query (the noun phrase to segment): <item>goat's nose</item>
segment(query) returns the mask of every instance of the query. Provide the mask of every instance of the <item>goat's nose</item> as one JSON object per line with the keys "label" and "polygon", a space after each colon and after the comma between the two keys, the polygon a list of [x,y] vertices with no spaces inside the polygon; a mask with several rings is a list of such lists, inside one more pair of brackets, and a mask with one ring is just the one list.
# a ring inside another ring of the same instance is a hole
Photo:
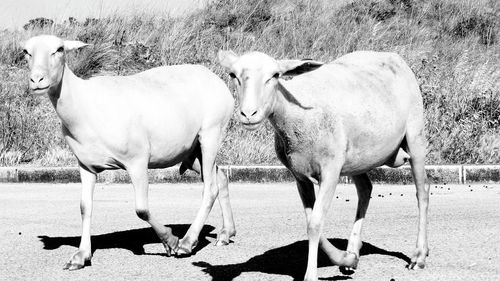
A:
{"label": "goat's nose", "polygon": [[40,73],[33,73],[30,78],[30,81],[33,83],[38,83],[42,81],[43,79],[44,81],[44,75]]}
{"label": "goat's nose", "polygon": [[240,113],[242,116],[247,118],[255,116],[257,114],[257,110],[245,110],[247,111],[241,110]]}

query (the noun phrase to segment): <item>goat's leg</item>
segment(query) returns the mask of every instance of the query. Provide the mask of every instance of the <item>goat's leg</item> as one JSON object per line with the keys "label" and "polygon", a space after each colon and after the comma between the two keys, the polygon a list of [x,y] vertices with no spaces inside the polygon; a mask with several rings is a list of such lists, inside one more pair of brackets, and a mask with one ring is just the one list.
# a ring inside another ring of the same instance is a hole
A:
{"label": "goat's leg", "polygon": [[414,250],[409,268],[413,269],[417,264],[419,268],[425,268],[425,260],[429,252],[427,234],[427,225],[429,198],[429,185],[426,181],[426,175],[424,163],[425,153],[425,139],[423,135],[423,131],[421,131],[414,135],[409,132],[407,134],[407,140],[408,152],[411,156],[410,161],[412,172],[416,187],[416,195],[418,203],[419,215],[418,235],[415,250]]}
{"label": "goat's leg", "polygon": [[[231,237],[235,236],[236,232],[234,222],[231,205],[229,199],[228,180],[226,176],[223,171],[217,168],[217,184],[219,191],[218,200],[220,205],[223,223],[222,228],[218,235],[217,240],[215,245],[218,246],[229,245]],[[182,163],[187,167],[200,174],[201,174],[201,150],[200,150],[192,161],[187,161]]]}
{"label": "goat's leg", "polygon": [[219,128],[212,128],[214,129],[204,131],[200,133],[200,139],[202,158],[201,164],[203,181],[204,186],[202,198],[202,203],[193,222],[184,237],[180,241],[176,253],[178,255],[189,255],[198,242],[198,237],[218,194],[217,177],[217,169],[215,162],[217,151],[219,146],[220,132]]}
{"label": "goat's leg", "polygon": [[93,196],[96,179],[96,174],[88,171],[80,167],[80,174],[82,185],[82,192],[81,196],[80,207],[82,222],[82,232],[81,239],[78,251],[72,255],[72,256],[62,269],[75,270],[80,269],[85,266],[86,263],[90,263],[91,257],[92,256],[90,234],[91,221],[93,204]]}
{"label": "goat's leg", "polygon": [[352,273],[352,270],[356,269],[359,260],[360,250],[362,246],[361,234],[363,222],[364,220],[369,203],[372,190],[372,186],[371,182],[366,173],[360,175],[352,176],[356,186],[358,197],[358,203],[355,221],[352,229],[347,248],[346,254],[342,263],[345,264],[350,264],[349,266],[341,267],[340,270],[346,273]]}
{"label": "goat's leg", "polygon": [[222,228],[217,237],[216,246],[221,246],[230,244],[230,238],[236,235],[236,231],[231,207],[229,197],[228,180],[226,176],[222,170],[217,169],[217,184],[219,192],[218,199],[221,210],[223,222]]}
{"label": "goat's leg", "polygon": [[[306,219],[306,223],[309,223],[310,218],[313,207],[316,199],[315,198],[314,187],[312,182],[306,179],[296,179],[299,193],[301,199],[304,207]],[[330,260],[333,264],[343,266],[347,266],[345,257],[346,253],[332,245],[324,236],[325,235],[320,235],[319,245],[324,252],[326,253]]]}
{"label": "goat's leg", "polygon": [[340,163],[332,163],[331,167],[323,167],[318,195],[309,219],[307,230],[308,236],[308,259],[307,268],[304,280],[317,280],[317,269],[318,247],[324,223],[324,219],[331,204],[334,193],[339,179],[341,167]]}
{"label": "goat's leg", "polygon": [[154,219],[149,210],[148,197],[148,190],[149,188],[148,183],[147,164],[143,162],[140,166],[139,164],[133,166],[127,167],[127,169],[134,187],[135,195],[135,208],[137,216],[151,225],[164,246],[166,251],[167,256],[172,256],[178,245],[178,238],[172,234],[171,228],[165,226]]}

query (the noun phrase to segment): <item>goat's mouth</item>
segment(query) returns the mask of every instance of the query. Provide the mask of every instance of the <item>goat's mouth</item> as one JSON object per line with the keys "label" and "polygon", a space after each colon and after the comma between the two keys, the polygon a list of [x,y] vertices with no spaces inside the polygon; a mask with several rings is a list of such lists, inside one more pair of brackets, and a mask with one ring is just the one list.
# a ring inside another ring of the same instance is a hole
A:
{"label": "goat's mouth", "polygon": [[247,130],[251,131],[256,129],[260,126],[262,122],[241,122],[244,128]]}
{"label": "goat's mouth", "polygon": [[39,95],[46,93],[49,88],[49,86],[44,86],[46,87],[41,87],[31,88],[32,93]]}

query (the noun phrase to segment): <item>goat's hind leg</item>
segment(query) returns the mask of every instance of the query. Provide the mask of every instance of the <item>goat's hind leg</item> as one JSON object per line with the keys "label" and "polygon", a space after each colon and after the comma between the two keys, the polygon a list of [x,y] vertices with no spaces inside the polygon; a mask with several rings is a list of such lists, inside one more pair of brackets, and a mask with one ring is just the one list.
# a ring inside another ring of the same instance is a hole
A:
{"label": "goat's hind leg", "polygon": [[96,179],[96,174],[95,174],[80,167],[80,174],[82,185],[82,190],[80,207],[82,222],[82,235],[78,251],[74,253],[68,262],[64,265],[63,269],[74,270],[80,269],[90,262],[92,254],[91,249],[90,231],[93,203],[93,196]]}
{"label": "goat's hind leg", "polygon": [[218,199],[222,214],[223,224],[222,228],[217,237],[216,246],[222,246],[230,244],[230,239],[236,235],[236,230],[229,198],[228,179],[222,170],[217,167],[217,184],[219,191]]}
{"label": "goat's hind leg", "polygon": [[412,172],[416,187],[416,195],[418,203],[419,215],[418,233],[416,247],[413,253],[411,262],[407,268],[412,269],[417,265],[420,269],[425,267],[425,260],[429,252],[428,245],[427,230],[428,224],[427,220],[428,216],[429,194],[429,185],[427,181],[424,163],[425,159],[426,140],[424,136],[423,129],[419,129],[417,130],[408,130],[406,135],[407,143],[407,151],[411,156],[410,161]]}
{"label": "goat's hind leg", "polygon": [[[179,246],[176,252],[179,256],[187,255],[191,254],[192,250],[196,245],[198,241],[198,237],[205,222],[213,206],[215,199],[219,194],[219,189],[221,186],[227,190],[223,192],[223,196],[221,205],[224,223],[223,230],[225,229],[227,224],[228,230],[232,231],[234,236],[234,223],[231,215],[227,187],[227,179],[219,184],[218,179],[225,179],[225,177],[215,164],[216,155],[219,148],[221,135],[221,129],[216,127],[211,128],[200,131],[201,161],[201,170],[204,186],[201,206],[193,222],[185,235],[179,243]],[[229,233],[228,238],[231,237]],[[229,215],[228,212],[227,207],[229,210]]]}
{"label": "goat's hind leg", "polygon": [[[229,199],[228,180],[226,176],[223,171],[216,166],[217,172],[217,184],[219,192],[217,197],[220,205],[223,223],[221,230],[217,237],[216,246],[220,246],[229,244],[231,237],[235,236],[236,232],[235,227],[232,211]],[[181,174],[187,169],[193,170],[202,176],[202,170],[201,166],[202,158],[200,143],[197,143],[195,148],[191,154],[184,160],[181,166]]]}

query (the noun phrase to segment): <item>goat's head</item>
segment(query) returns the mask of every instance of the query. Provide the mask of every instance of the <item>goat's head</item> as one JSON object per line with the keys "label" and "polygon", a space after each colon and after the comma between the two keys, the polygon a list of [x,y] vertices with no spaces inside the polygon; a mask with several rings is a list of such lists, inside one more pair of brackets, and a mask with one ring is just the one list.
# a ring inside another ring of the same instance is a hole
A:
{"label": "goat's head", "polygon": [[68,51],[80,48],[89,44],[78,41],[65,41],[53,35],[42,35],[33,37],[22,44],[24,54],[30,69],[30,76],[29,87],[33,94],[46,94],[50,89],[58,86],[63,76],[65,61],[65,52]]}
{"label": "goat's head", "polygon": [[313,70],[321,66],[324,63],[307,60],[277,60],[263,53],[257,52],[253,52],[238,56],[234,52],[221,50],[218,55],[220,64],[227,69],[237,88],[237,98],[239,102],[238,114],[238,118],[245,128],[252,130],[257,128],[274,110],[277,95],[278,79],[283,75],[296,75]]}

